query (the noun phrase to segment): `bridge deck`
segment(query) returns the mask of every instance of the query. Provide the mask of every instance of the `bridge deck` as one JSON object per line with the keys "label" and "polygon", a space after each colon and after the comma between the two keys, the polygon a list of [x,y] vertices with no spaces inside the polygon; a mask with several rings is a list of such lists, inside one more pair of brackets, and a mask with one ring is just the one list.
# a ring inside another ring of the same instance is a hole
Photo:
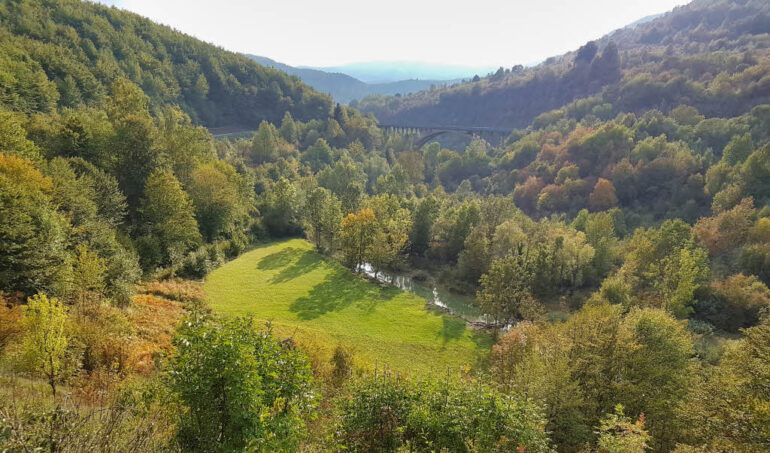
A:
{"label": "bridge deck", "polygon": [[505,133],[510,134],[514,129],[477,126],[440,126],[416,125],[378,124],[377,127],[384,129],[409,129],[425,131],[450,131],[473,132]]}

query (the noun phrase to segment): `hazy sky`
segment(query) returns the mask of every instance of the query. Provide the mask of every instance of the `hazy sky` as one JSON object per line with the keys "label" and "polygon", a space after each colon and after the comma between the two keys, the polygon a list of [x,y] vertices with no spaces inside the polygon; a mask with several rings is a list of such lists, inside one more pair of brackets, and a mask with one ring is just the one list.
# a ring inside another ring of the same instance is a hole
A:
{"label": "hazy sky", "polygon": [[548,57],[576,49],[580,45],[648,15],[665,12],[689,1],[682,0],[388,0],[376,2],[360,0],[99,0],[135,12],[199,38],[230,50],[266,56],[291,65],[327,66],[366,61],[416,61],[475,66],[509,66],[539,62]]}

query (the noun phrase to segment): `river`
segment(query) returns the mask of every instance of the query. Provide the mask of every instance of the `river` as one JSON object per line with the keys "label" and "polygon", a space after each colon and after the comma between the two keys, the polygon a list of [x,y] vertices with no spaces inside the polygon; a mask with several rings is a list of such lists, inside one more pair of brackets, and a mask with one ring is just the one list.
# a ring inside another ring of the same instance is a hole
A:
{"label": "river", "polygon": [[389,271],[380,271],[375,274],[373,267],[367,262],[359,269],[368,276],[384,283],[390,284],[397,287],[402,290],[410,292],[423,298],[428,302],[468,321],[475,322],[485,320],[475,303],[473,297],[452,292],[438,285],[430,285],[426,283],[418,282],[409,276],[395,272]]}

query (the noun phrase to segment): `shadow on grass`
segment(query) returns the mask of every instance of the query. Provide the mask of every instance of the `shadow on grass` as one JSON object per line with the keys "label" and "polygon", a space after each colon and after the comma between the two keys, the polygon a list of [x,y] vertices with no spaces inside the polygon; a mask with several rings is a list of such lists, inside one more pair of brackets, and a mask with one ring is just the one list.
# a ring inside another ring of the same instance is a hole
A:
{"label": "shadow on grass", "polygon": [[327,276],[324,281],[315,286],[306,297],[300,298],[291,303],[289,310],[298,314],[298,318],[302,320],[311,320],[333,311],[339,311],[355,303],[360,303],[362,307],[369,311],[373,310],[379,303],[389,300],[401,292],[393,288],[382,288],[361,280],[347,271],[339,268]]}
{"label": "shadow on grass", "polygon": [[272,278],[271,283],[275,284],[284,282],[298,277],[311,271],[319,266],[322,262],[322,258],[312,251],[289,247],[278,252],[263,257],[257,264],[257,268],[261,270],[275,270],[282,269],[279,273]]}
{"label": "shadow on grass", "polygon": [[438,335],[444,344],[450,341],[459,339],[467,328],[465,321],[459,318],[445,315],[446,316],[442,316],[442,328]]}
{"label": "shadow on grass", "polygon": [[257,268],[261,270],[274,270],[288,266],[290,264],[307,251],[296,248],[289,247],[277,252],[273,253],[262,258],[257,264]]}
{"label": "shadow on grass", "polygon": [[274,284],[284,282],[301,276],[319,267],[323,261],[321,257],[317,253],[309,251],[305,251],[300,258],[285,268],[270,281]]}

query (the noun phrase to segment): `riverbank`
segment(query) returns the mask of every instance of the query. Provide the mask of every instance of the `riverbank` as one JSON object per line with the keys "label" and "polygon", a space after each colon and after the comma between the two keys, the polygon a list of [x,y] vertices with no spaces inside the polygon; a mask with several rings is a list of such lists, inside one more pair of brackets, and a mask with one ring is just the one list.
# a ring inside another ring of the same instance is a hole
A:
{"label": "riverbank", "polygon": [[422,374],[475,365],[483,361],[491,348],[492,338],[486,333],[469,327],[463,319],[428,309],[424,298],[391,286],[382,287],[364,279],[337,263],[315,252],[307,240],[294,239],[263,245],[222,266],[207,277],[204,286],[210,306],[214,312],[228,316],[250,314],[268,323],[282,336],[293,336],[298,343],[319,349],[322,355],[330,356],[336,345],[343,345],[351,350],[358,365],[366,367],[385,366],[400,371]]}

